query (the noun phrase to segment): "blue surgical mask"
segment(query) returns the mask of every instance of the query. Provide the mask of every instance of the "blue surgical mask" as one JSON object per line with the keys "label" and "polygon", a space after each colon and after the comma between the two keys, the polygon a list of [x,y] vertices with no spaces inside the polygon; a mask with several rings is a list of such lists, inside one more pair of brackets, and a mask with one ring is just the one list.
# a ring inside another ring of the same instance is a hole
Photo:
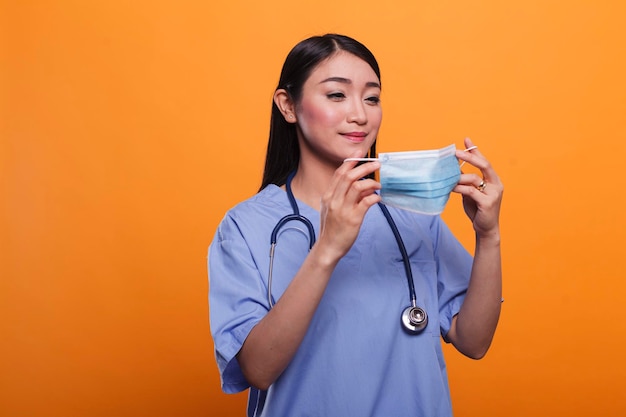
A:
{"label": "blue surgical mask", "polygon": [[[436,215],[442,212],[449,198],[451,191],[459,181],[461,172],[459,164],[455,154],[456,149],[454,145],[450,145],[441,149],[419,151],[380,153],[377,159],[381,163],[380,176],[382,202],[387,205],[429,215]],[[373,160],[366,158],[353,158],[359,160]]]}

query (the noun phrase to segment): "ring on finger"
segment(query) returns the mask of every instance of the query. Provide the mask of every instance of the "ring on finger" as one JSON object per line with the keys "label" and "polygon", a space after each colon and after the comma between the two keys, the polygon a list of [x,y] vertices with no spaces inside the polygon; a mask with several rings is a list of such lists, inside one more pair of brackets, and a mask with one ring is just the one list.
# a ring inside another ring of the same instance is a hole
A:
{"label": "ring on finger", "polygon": [[481,180],[481,183],[476,187],[480,192],[484,192],[485,189],[487,185],[485,181],[483,180]]}

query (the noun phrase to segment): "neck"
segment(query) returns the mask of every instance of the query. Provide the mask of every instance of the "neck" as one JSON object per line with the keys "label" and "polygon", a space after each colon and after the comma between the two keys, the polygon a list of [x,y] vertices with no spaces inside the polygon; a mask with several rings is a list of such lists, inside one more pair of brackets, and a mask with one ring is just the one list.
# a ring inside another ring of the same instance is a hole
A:
{"label": "neck", "polygon": [[327,190],[330,183],[336,167],[312,167],[306,164],[301,163],[291,183],[292,192],[296,198],[313,208],[319,211],[321,208],[321,198]]}

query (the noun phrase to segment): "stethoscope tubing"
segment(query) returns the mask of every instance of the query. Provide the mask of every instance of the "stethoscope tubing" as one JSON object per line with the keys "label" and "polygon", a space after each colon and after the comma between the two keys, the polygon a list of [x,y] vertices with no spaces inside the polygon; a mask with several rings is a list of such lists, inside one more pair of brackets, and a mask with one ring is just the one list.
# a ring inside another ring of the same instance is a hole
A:
{"label": "stethoscope tubing", "polygon": [[[427,324],[427,316],[425,311],[416,305],[417,302],[413,276],[407,251],[399,231],[387,207],[382,203],[377,203],[387,221],[391,229],[401,254],[407,279],[408,286],[411,305],[403,311],[401,319],[403,324],[407,330],[413,333],[417,333],[425,328]],[[309,240],[309,251],[314,246],[316,239],[314,226],[305,216],[301,215],[291,188],[291,182],[295,174],[295,171],[288,176],[286,183],[286,190],[288,198],[292,207],[293,213],[285,216],[280,219],[272,231],[270,239],[270,254],[267,295],[269,306],[272,309],[275,303],[271,291],[272,287],[274,254],[279,232],[284,225],[292,221],[298,221],[304,224],[308,230]]]}
{"label": "stethoscope tubing", "polygon": [[402,239],[398,229],[389,211],[386,206],[382,203],[377,203],[383,213],[393,233],[399,248],[402,258],[405,271],[407,278],[408,285],[411,304],[414,308],[416,305],[416,294],[414,285],[414,281],[410,264],[409,257]]}

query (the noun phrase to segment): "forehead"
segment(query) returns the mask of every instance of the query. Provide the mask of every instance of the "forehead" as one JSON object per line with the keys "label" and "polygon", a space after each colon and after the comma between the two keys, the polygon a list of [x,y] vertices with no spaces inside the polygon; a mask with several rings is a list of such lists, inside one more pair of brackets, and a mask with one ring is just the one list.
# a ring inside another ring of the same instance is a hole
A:
{"label": "forehead", "polygon": [[372,82],[379,83],[379,79],[374,71],[366,61],[350,53],[343,51],[339,51],[319,63],[311,73],[309,77],[310,81],[318,82],[325,79],[335,77],[343,78],[357,82],[358,81],[367,83]]}

